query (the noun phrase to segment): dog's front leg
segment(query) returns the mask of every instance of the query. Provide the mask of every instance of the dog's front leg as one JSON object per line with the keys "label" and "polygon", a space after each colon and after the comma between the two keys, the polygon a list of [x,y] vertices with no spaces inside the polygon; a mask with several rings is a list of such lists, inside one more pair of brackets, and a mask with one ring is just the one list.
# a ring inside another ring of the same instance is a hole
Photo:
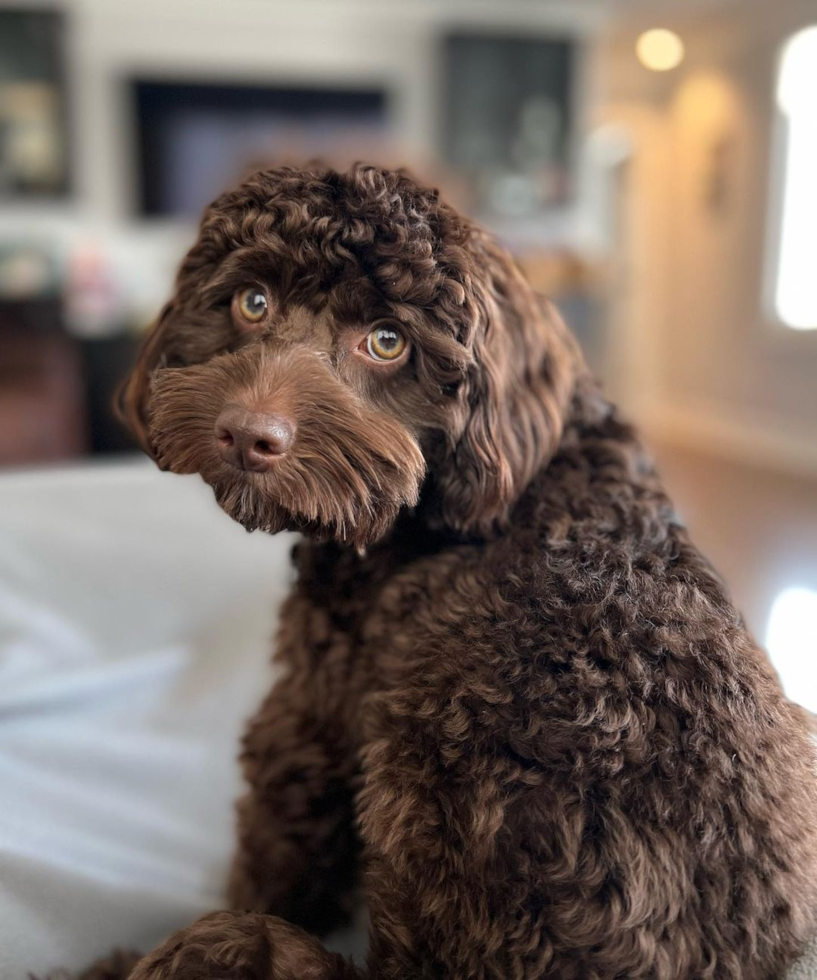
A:
{"label": "dog's front leg", "polygon": [[216,912],[199,919],[189,927],[173,934],[168,940],[138,963],[129,980],[359,980],[361,974],[342,956],[327,952],[313,936],[279,918],[256,913]]}
{"label": "dog's front leg", "polygon": [[346,922],[352,909],[360,843],[355,828],[354,793],[357,759],[340,716],[346,700],[349,678],[334,675],[334,665],[346,666],[348,638],[333,630],[324,611],[314,606],[302,592],[296,591],[283,609],[278,658],[288,671],[266,700],[245,735],[242,763],[249,790],[238,804],[238,844],[229,884],[230,907],[272,914],[321,935]]}

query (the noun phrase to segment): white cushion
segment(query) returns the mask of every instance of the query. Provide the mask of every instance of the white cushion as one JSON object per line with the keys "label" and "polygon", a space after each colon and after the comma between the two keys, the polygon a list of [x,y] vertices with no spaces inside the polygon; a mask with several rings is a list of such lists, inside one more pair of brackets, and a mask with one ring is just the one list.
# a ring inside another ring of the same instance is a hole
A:
{"label": "white cushion", "polygon": [[7,474],[0,481],[0,978],[11,980],[59,966],[80,968],[115,945],[148,950],[171,930],[224,903],[222,891],[234,836],[232,801],[241,788],[236,759],[241,728],[273,681],[270,657],[278,607],[290,584],[290,536],[249,535],[219,511],[208,488],[197,478],[162,474],[146,461]]}

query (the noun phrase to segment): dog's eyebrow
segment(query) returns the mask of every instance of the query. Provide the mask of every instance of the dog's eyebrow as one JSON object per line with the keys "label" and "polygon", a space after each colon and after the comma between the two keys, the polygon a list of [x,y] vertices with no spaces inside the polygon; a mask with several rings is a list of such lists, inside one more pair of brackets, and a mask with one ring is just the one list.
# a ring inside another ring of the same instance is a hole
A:
{"label": "dog's eyebrow", "polygon": [[219,263],[211,278],[204,287],[203,292],[204,297],[222,298],[225,292],[247,283],[255,281],[271,284],[276,279],[274,257],[269,253],[256,247],[243,246],[230,251]]}

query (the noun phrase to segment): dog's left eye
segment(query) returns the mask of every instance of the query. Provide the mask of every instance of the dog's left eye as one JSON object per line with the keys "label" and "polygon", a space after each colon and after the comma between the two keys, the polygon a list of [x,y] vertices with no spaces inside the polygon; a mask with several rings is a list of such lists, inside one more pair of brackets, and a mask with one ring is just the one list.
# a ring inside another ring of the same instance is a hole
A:
{"label": "dog's left eye", "polygon": [[407,346],[407,341],[401,332],[391,325],[384,325],[376,328],[369,333],[359,348],[369,355],[373,359],[379,361],[395,361],[403,354]]}
{"label": "dog's left eye", "polygon": [[270,304],[267,295],[264,290],[256,286],[251,286],[238,291],[233,295],[232,307],[234,315],[240,322],[253,325],[261,323],[267,316]]}

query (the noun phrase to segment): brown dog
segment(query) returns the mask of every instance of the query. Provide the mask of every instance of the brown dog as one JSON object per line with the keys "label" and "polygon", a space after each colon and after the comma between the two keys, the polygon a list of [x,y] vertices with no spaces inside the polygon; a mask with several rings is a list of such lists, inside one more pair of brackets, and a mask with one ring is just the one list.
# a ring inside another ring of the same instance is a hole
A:
{"label": "brown dog", "polygon": [[[299,577],[283,613],[277,655],[286,672],[248,729],[242,759],[250,790],[239,806],[239,843],[229,890],[235,911],[212,914],[179,933],[137,965],[133,980],[299,980],[465,978],[580,980],[773,980],[817,927],[816,757],[801,714],[785,700],[770,665],[745,630],[716,575],[690,542],[636,437],[595,388],[563,324],[491,238],[404,175],[358,166],[349,172],[281,170],[261,173],[211,206],[125,393],[125,414],[161,467],[202,474],[226,512],[249,529],[303,531],[294,555]],[[316,937],[345,919],[360,889],[372,919],[369,962],[364,970],[325,950]]]}

